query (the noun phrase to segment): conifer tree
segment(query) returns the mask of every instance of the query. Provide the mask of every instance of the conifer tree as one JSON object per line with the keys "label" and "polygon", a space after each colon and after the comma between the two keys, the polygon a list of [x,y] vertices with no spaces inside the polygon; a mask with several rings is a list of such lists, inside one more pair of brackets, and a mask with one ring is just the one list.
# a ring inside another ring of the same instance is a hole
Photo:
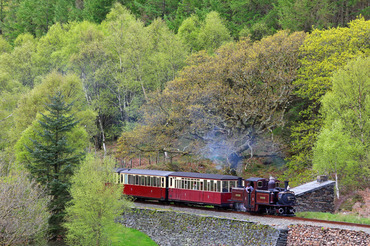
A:
{"label": "conifer tree", "polygon": [[71,199],[69,194],[70,178],[73,173],[74,167],[78,164],[82,154],[80,153],[73,153],[76,151],[68,145],[66,134],[74,128],[78,122],[73,115],[68,115],[68,112],[71,110],[72,104],[66,104],[62,95],[59,91],[54,97],[50,97],[50,104],[47,104],[45,108],[49,113],[42,114],[42,119],[39,123],[44,132],[37,133],[42,141],[32,140],[33,147],[26,146],[33,160],[27,167],[30,171],[32,176],[40,183],[46,185],[49,193],[53,197],[49,205],[49,211],[53,214],[49,220],[49,228],[50,232],[54,237],[62,233],[62,229],[61,225],[65,214],[65,204]]}

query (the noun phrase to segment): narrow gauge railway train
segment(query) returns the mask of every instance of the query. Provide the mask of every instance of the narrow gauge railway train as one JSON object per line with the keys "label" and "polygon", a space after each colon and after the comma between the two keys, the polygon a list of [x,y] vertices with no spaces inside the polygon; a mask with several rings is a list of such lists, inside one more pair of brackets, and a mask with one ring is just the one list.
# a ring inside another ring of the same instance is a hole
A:
{"label": "narrow gauge railway train", "polygon": [[[228,175],[208,174],[185,172],[178,172],[154,170],[134,169],[117,168],[115,172],[116,178],[116,182],[124,185],[123,193],[138,199],[147,200],[157,200],[163,202],[170,202],[186,204],[212,205],[216,207],[229,208],[241,211],[286,215],[294,215],[295,197],[294,193],[288,190],[288,182],[285,180],[285,188],[280,188],[280,182],[272,178],[269,180],[262,178],[251,178],[244,180],[240,177]],[[248,191],[245,187],[246,184],[250,184],[252,191]]]}

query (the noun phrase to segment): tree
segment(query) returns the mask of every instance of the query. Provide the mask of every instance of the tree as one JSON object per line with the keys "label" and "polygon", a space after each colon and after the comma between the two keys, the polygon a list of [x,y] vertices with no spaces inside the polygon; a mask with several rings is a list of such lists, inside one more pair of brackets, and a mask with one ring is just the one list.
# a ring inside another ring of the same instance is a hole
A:
{"label": "tree", "polygon": [[188,60],[188,64],[176,79],[168,83],[164,91],[151,96],[151,100],[143,107],[144,115],[142,124],[132,132],[123,133],[119,141],[119,150],[124,157],[134,153],[157,152],[169,152],[186,154],[190,153],[214,158],[222,156],[224,164],[231,165],[232,168],[236,168],[239,160],[250,150],[253,157],[253,149],[258,138],[262,139],[267,134],[284,125],[284,116],[287,108],[292,99],[291,94],[295,88],[292,83],[296,76],[298,65],[298,50],[305,37],[305,33],[294,33],[290,35],[286,32],[281,32],[253,44],[246,40],[226,45],[217,50],[215,56],[210,56],[203,52],[196,53]]}
{"label": "tree", "polygon": [[185,45],[189,46],[191,50],[198,51],[200,50],[198,40],[198,38],[200,30],[200,22],[198,17],[194,15],[184,20],[178,30],[178,35],[181,39]]}
{"label": "tree", "polygon": [[113,0],[90,0],[84,2],[84,7],[82,13],[83,18],[88,21],[97,23],[101,23],[104,19],[105,20],[106,16],[109,12],[114,2]]}
{"label": "tree", "polygon": [[331,77],[335,71],[345,66],[350,60],[362,55],[369,56],[370,48],[368,41],[370,33],[369,28],[370,22],[361,18],[349,23],[349,28],[334,28],[327,30],[321,30],[315,29],[307,38],[301,48],[302,57],[300,61],[301,65],[299,70],[297,79],[294,83],[297,89],[295,93],[302,100],[297,100],[296,111],[300,111],[299,116],[291,128],[291,148],[292,156],[289,163],[290,177],[296,179],[300,182],[304,182],[306,178],[311,179],[309,172],[308,177],[298,176],[296,174],[311,170],[312,164],[312,148],[316,140],[317,135],[320,131],[322,126],[322,117],[320,113],[321,101],[321,97],[332,88]]}
{"label": "tree", "polygon": [[313,26],[316,28],[327,28],[332,26],[331,20],[333,15],[332,4],[330,0],[319,1],[301,0],[278,0],[279,22],[283,29],[289,29],[293,31],[298,31],[303,30],[307,32],[311,31]]}
{"label": "tree", "polygon": [[2,73],[9,74],[9,79],[14,80],[21,83],[25,86],[32,88],[35,84],[35,80],[37,76],[41,74],[42,68],[37,67],[37,59],[36,54],[37,40],[33,38],[33,36],[29,34],[23,34],[18,36],[18,38],[14,42],[15,48],[10,52],[4,52],[1,57],[0,62],[0,70]]}
{"label": "tree", "polygon": [[198,42],[201,48],[207,50],[207,52],[212,53],[223,44],[232,40],[230,33],[226,26],[223,24],[219,14],[215,11],[208,13],[203,24],[202,25],[198,37]]}
{"label": "tree", "polygon": [[[129,202],[122,196],[123,186],[116,184],[113,176],[114,160],[106,158],[103,160],[89,155],[72,178],[72,185],[70,191],[72,198],[67,207],[66,223],[63,224],[67,229],[66,241],[71,245],[115,245],[123,239],[117,236],[122,225],[115,223],[115,219],[121,214],[123,209],[129,207]],[[88,203],[88,209],[85,207]]]}
{"label": "tree", "polygon": [[185,57],[188,55],[187,50],[178,37],[173,32],[169,30],[164,21],[159,19],[154,20],[149,26],[144,27],[142,22],[135,19],[133,15],[120,4],[116,4],[108,16],[106,21],[102,25],[106,28],[108,35],[106,38],[107,50],[110,60],[106,63],[105,71],[101,70],[106,82],[115,98],[115,103],[114,108],[119,112],[120,122],[124,126],[136,122],[140,115],[137,109],[148,99],[147,95],[153,91],[157,90],[162,91],[166,83],[175,77],[184,64]]}
{"label": "tree", "polygon": [[[70,74],[63,75],[56,72],[52,72],[44,77],[41,82],[30,91],[22,95],[16,105],[18,106],[13,110],[14,124],[9,134],[10,136],[8,140],[12,147],[22,134],[36,119],[38,112],[45,112],[45,105],[48,101],[48,96],[60,92],[62,93],[65,101],[69,104],[73,102],[74,106],[71,113],[75,114],[80,120],[80,125],[84,126],[87,132],[91,135],[96,132],[95,120],[96,114],[92,110],[88,108],[85,102],[85,98],[81,80],[76,75]],[[84,142],[87,138],[83,138]]]}
{"label": "tree", "polygon": [[61,223],[63,222],[65,213],[65,205],[70,199],[69,189],[70,185],[70,178],[73,174],[74,170],[81,159],[82,153],[75,153],[75,150],[71,148],[67,140],[66,134],[72,130],[78,123],[75,119],[73,115],[67,115],[71,110],[72,104],[67,105],[64,101],[64,97],[59,91],[56,95],[50,98],[50,103],[46,105],[47,114],[42,114],[42,120],[38,121],[44,131],[38,133],[42,141],[32,140],[33,146],[26,146],[32,158],[32,162],[27,166],[32,176],[41,184],[46,185],[49,193],[53,197],[49,205],[49,210],[52,214],[49,221],[49,229],[54,237],[61,234],[62,230]]}
{"label": "tree", "polygon": [[186,19],[181,25],[178,32],[180,37],[184,43],[184,44],[189,45],[191,49],[195,51],[206,50],[210,53],[213,53],[215,49],[219,48],[223,44],[232,40],[229,30],[226,27],[217,12],[213,11],[213,12],[208,13],[204,21],[202,23],[197,16],[192,16]]}
{"label": "tree", "polygon": [[[45,188],[33,180],[30,181],[27,177],[28,173],[24,171],[17,170],[9,175],[2,176],[0,172],[0,245],[25,245],[31,242],[42,245],[47,237],[47,225],[50,214],[48,211],[48,204],[50,201],[51,197],[47,196],[47,192]],[[1,159],[0,162],[0,170],[2,169],[5,164]]]}
{"label": "tree", "polygon": [[340,188],[360,188],[367,187],[370,181],[370,166],[369,157],[370,145],[368,141],[370,138],[370,77],[369,69],[370,63],[370,57],[364,58],[360,57],[348,63],[345,67],[334,74],[332,78],[333,84],[333,89],[325,94],[322,99],[322,110],[324,117],[323,122],[324,124],[323,129],[320,133],[314,149],[313,166],[315,170],[335,175],[337,186],[338,198]]}

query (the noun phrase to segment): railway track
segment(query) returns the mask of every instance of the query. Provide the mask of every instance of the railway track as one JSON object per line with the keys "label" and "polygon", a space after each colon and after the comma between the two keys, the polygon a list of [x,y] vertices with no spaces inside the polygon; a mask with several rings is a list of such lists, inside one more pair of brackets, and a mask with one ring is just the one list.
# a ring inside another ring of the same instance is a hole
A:
{"label": "railway track", "polygon": [[215,213],[222,215],[226,213],[233,214],[246,215],[250,217],[258,219],[259,218],[270,219],[276,221],[276,223],[279,223],[278,220],[286,220],[299,222],[306,223],[321,224],[338,225],[344,227],[354,227],[363,228],[370,233],[370,225],[353,223],[346,222],[332,221],[316,219],[303,218],[294,216],[288,216],[268,215],[264,215],[246,212],[240,212],[231,210],[214,208],[202,206],[193,205],[175,204],[165,204],[152,201],[135,201],[135,203],[146,205],[155,205],[164,206],[172,208],[185,208],[188,210],[195,209],[203,211],[207,211]]}

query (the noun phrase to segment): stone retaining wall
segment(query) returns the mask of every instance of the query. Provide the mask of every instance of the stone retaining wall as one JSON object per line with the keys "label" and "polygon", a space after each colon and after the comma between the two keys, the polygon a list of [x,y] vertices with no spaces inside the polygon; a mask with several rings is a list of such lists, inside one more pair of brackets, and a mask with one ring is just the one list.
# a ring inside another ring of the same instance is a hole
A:
{"label": "stone retaining wall", "polygon": [[333,213],[334,211],[334,182],[322,187],[301,194],[298,194],[296,197],[298,206],[296,208],[297,212],[304,212],[308,211],[313,212],[328,212]]}
{"label": "stone retaining wall", "polygon": [[284,245],[286,241],[286,231],[280,231],[266,225],[256,224],[251,222],[203,215],[197,215],[172,211],[161,211],[146,209],[134,208],[125,212],[119,220],[120,223],[128,227],[142,231],[155,241],[159,245],[174,245],[178,246],[185,245],[274,245]]}

